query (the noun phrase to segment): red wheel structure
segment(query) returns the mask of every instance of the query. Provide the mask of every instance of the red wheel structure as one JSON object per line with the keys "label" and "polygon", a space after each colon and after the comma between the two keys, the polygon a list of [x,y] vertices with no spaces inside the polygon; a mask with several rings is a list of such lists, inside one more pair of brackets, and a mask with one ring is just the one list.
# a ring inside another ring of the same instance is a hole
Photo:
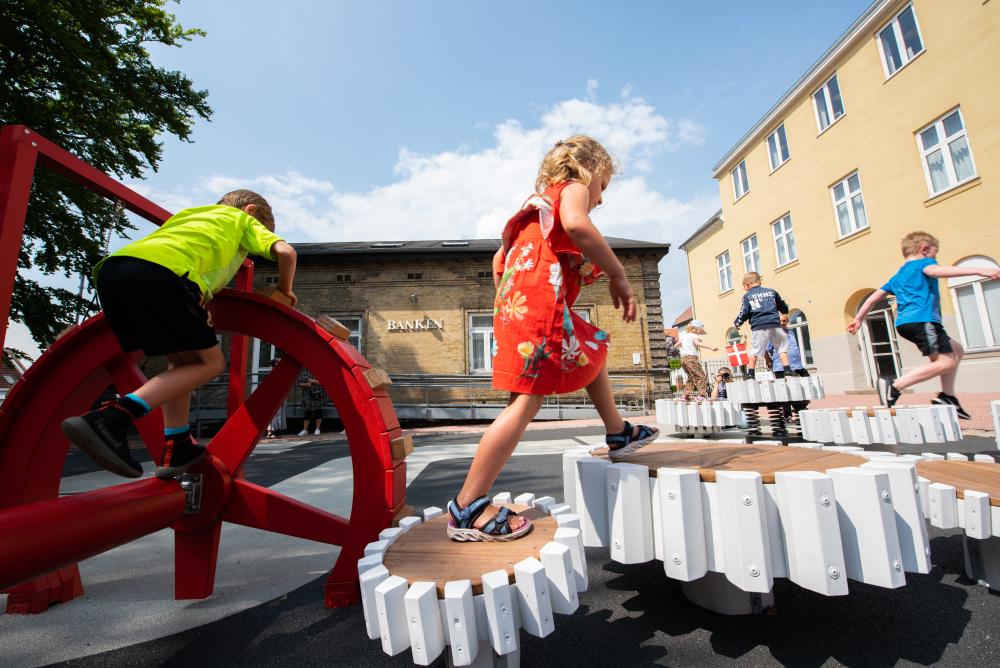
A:
{"label": "red wheel structure", "polygon": [[[86,411],[109,385],[121,394],[131,391],[146,381],[137,364],[139,354],[124,354],[102,314],[63,334],[31,367],[0,407],[0,589],[9,588],[8,612],[38,612],[83,593],[76,562],[167,526],[175,530],[175,596],[179,599],[203,598],[212,594],[222,521],[341,546],[341,550],[325,584],[325,605],[335,608],[358,601],[356,564],[368,542],[390,523],[405,501],[405,455],[391,445],[402,437],[398,422],[384,385],[368,379],[378,377],[357,350],[308,317],[260,295],[229,289],[218,294],[209,307],[218,330],[233,334],[228,420],[208,444],[210,456],[186,477],[193,503],[180,482],[146,479],[60,499],[58,495],[62,466],[70,444],[58,428],[64,418]],[[351,517],[340,517],[242,479],[241,470],[269,421],[287,395],[304,365],[325,387],[344,425],[352,459],[354,490]],[[0,136],[0,309],[8,306],[13,278],[9,241],[15,226],[18,249],[35,155],[25,165],[26,146],[50,165],[97,191],[120,199],[128,208],[157,223],[170,214],[21,126],[8,126]],[[247,336],[273,343],[288,353],[249,397],[244,397]],[[158,410],[138,421],[137,427],[154,460],[159,460],[163,444],[162,417]],[[253,266],[242,271],[237,284],[248,289]]]}

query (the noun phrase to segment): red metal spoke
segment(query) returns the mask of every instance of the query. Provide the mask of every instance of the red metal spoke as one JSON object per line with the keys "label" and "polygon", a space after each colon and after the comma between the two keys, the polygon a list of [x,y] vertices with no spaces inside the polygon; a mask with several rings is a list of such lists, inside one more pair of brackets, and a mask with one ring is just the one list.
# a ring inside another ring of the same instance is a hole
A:
{"label": "red metal spoke", "polygon": [[221,522],[216,521],[206,526],[190,530],[175,530],[175,596],[176,600],[202,599],[211,595],[214,590],[215,577],[221,528]]}
{"label": "red metal spoke", "polygon": [[[126,353],[115,357],[104,366],[111,377],[116,391],[121,395],[131,392],[145,384],[147,378],[139,368],[135,360],[141,356],[137,353],[129,354]],[[153,459],[157,463],[161,462],[165,441],[163,430],[163,418],[161,408],[156,408],[147,415],[135,422],[136,428]]]}
{"label": "red metal spoke", "polygon": [[244,480],[234,480],[229,502],[222,514],[223,520],[250,527],[329,544],[343,545],[349,534],[349,520],[309,505],[277,492]]}
{"label": "red metal spoke", "polygon": [[244,404],[235,411],[212,440],[210,448],[213,455],[221,460],[232,474],[236,475],[252,451],[264,430],[287,396],[302,366],[291,357],[285,357],[270,372]]}

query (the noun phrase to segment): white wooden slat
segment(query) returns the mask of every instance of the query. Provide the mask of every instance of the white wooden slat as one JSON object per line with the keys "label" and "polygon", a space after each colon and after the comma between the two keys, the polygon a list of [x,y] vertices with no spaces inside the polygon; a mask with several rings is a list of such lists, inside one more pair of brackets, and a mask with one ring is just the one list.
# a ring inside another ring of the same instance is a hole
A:
{"label": "white wooden slat", "polygon": [[578,515],[574,513],[561,513],[561,514],[554,516],[558,527],[563,528],[561,527],[581,529],[581,535],[582,537],[582,532],[580,519]]}
{"label": "white wooden slat", "polygon": [[366,545],[364,549],[364,556],[379,555],[383,555],[390,545],[389,541],[385,540],[378,540],[380,541],[375,541]]}
{"label": "white wooden slat", "polygon": [[990,499],[989,494],[972,490],[964,490],[964,528],[967,536],[977,539],[986,539],[992,536]]}
{"label": "white wooden slat", "polygon": [[833,441],[839,444],[844,444],[853,442],[853,436],[850,425],[847,409],[840,409],[829,411],[831,422]]}
{"label": "white wooden slat", "polygon": [[359,575],[368,570],[382,565],[383,554],[374,554],[363,557],[358,560],[358,571]]}
{"label": "white wooden slat", "polygon": [[773,381],[773,390],[774,400],[777,402],[784,402],[789,401],[789,391],[786,379],[777,379]]}
{"label": "white wooden slat", "polygon": [[826,443],[830,443],[834,442],[832,416],[829,411],[821,410],[815,411],[815,423],[816,431],[814,435],[814,440]]}
{"label": "white wooden slat", "polygon": [[863,450],[860,446],[842,445],[832,445],[830,446],[823,446],[822,449],[826,451],[850,453],[852,454],[857,453],[863,452]]}
{"label": "white wooden slat", "polygon": [[946,440],[944,429],[938,413],[934,406],[922,406],[914,409],[918,422],[920,426],[924,442],[929,443],[940,443]]}
{"label": "white wooden slat", "polygon": [[549,515],[552,508],[558,504],[554,498],[555,497],[547,496],[535,498],[533,506],[535,508],[541,510]]}
{"label": "white wooden slat", "polygon": [[774,389],[771,380],[759,380],[758,384],[760,395],[760,400],[763,402],[775,402],[774,393]]}
{"label": "white wooden slat", "polygon": [[527,633],[540,638],[547,636],[554,631],[554,622],[550,599],[548,591],[549,585],[543,564],[532,556],[514,564],[515,579],[517,586],[517,605],[520,612],[520,619],[521,625]]}
{"label": "white wooden slat", "polygon": [[924,452],[920,454],[925,460],[930,461],[944,461],[946,456],[936,453]]}
{"label": "white wooden slat", "polygon": [[991,532],[994,537],[1000,537],[1000,507],[991,506]]}
{"label": "white wooden slat", "polygon": [[404,530],[397,527],[390,527],[381,531],[379,535],[379,540],[387,541],[390,544],[396,540],[401,535],[406,532]]}
{"label": "white wooden slat", "polygon": [[565,452],[562,457],[563,477],[563,497],[576,513],[578,509],[577,500],[577,488],[579,481],[579,474],[577,470],[577,461],[586,458],[592,458],[589,453],[581,449],[576,449]]}
{"label": "white wooden slat", "polygon": [[578,607],[579,603],[576,585],[576,578],[573,568],[570,550],[566,545],[554,542],[549,542],[540,549],[540,557],[550,584],[549,591],[553,611],[558,614],[572,614]]}
{"label": "white wooden slat", "polygon": [[864,450],[852,453],[870,460],[874,460],[889,461],[898,459],[897,455],[891,452]]}
{"label": "white wooden slat", "polygon": [[701,483],[702,512],[706,550],[706,566],[709,571],[724,573],[725,569],[725,537],[722,523],[716,483]]}
{"label": "white wooden slat", "polygon": [[897,431],[897,436],[900,443],[909,444],[920,444],[924,442],[919,420],[917,414],[917,409],[903,408],[897,408],[893,421]]}
{"label": "white wooden slat", "polygon": [[531,493],[523,493],[513,498],[513,503],[517,505],[522,505],[532,507],[535,499],[535,495]]}
{"label": "white wooden slat", "polygon": [[493,496],[492,502],[494,505],[501,506],[511,504],[513,503],[513,498],[511,492],[502,492],[497,494]]}
{"label": "white wooden slat", "polygon": [[610,555],[613,560],[625,564],[642,563],[654,559],[654,551],[652,531],[652,515],[649,493],[649,471],[646,466],[624,463],[617,463],[609,466],[607,473],[608,497],[608,513],[610,528]]}
{"label": "white wooden slat", "polygon": [[810,392],[812,399],[819,399],[824,397],[825,393],[821,384],[821,378],[818,376],[811,376],[805,379],[809,381]]}
{"label": "white wooden slat", "polygon": [[788,577],[787,551],[785,546],[779,509],[777,501],[777,488],[775,484],[766,484],[762,486],[764,492],[763,496],[767,529],[767,533],[769,540],[769,554],[771,558],[771,569],[773,578]]}
{"label": "white wooden slat", "polygon": [[974,454],[974,462],[992,463],[996,463],[996,459],[992,456],[984,454]]}
{"label": "white wooden slat", "polygon": [[997,446],[1000,450],[1000,400],[995,400],[990,402],[990,410],[997,441]]}
{"label": "white wooden slat", "polygon": [[589,586],[585,551],[583,545],[581,532],[578,528],[564,527],[558,527],[553,536],[555,542],[565,545],[570,551],[571,563],[576,581],[576,592],[585,592]]}
{"label": "white wooden slat", "polygon": [[363,615],[368,637],[373,640],[379,638],[381,634],[379,623],[379,616],[375,596],[375,588],[390,576],[388,570],[380,564],[374,567],[359,572],[359,576]]}
{"label": "white wooden slat", "polygon": [[572,513],[572,508],[568,504],[564,503],[557,503],[557,504],[550,506],[548,510],[549,514],[553,517],[566,513]]}
{"label": "white wooden slat", "polygon": [[713,425],[716,427],[723,427],[728,424],[727,419],[726,407],[725,402],[719,401],[715,401],[711,403]]}
{"label": "white wooden slat", "polygon": [[430,665],[444,650],[445,643],[435,582],[415,582],[406,593],[403,600],[409,630],[412,659],[416,665]]}
{"label": "white wooden slat", "polygon": [[609,536],[607,482],[607,471],[611,462],[593,457],[577,460],[577,498],[575,509],[580,518],[585,547],[609,547]]}
{"label": "white wooden slat", "polygon": [[513,606],[518,604],[512,595],[506,571],[502,570],[497,570],[482,575],[483,597],[491,644],[495,652],[501,656],[517,650],[517,636],[518,630],[515,623]]}
{"label": "white wooden slat", "polygon": [[951,461],[968,461],[968,457],[964,454],[953,452],[947,452],[946,455],[946,460]]}
{"label": "white wooden slat", "polygon": [[814,427],[815,422],[813,410],[806,409],[799,412],[799,421],[803,439],[807,441],[816,441],[816,435]]}
{"label": "white wooden slat", "polygon": [[391,575],[374,588],[374,595],[378,618],[379,630],[383,651],[393,657],[409,648],[410,640],[404,603],[404,598],[408,588],[408,582],[400,577]]}
{"label": "white wooden slat", "polygon": [[452,663],[456,666],[472,665],[476,659],[480,648],[480,639],[478,635],[471,581],[467,580],[446,582],[445,587],[445,596],[443,601],[446,613],[444,626],[448,635],[448,643],[451,647]]}
{"label": "white wooden slat", "polygon": [[944,529],[959,527],[956,489],[951,486],[939,483],[932,483],[928,486],[930,517],[930,521],[933,526]]}
{"label": "white wooden slat", "polygon": [[880,436],[880,442],[884,444],[896,444],[900,441],[897,429],[892,415],[890,409],[877,409],[874,410],[876,419],[878,423]]}
{"label": "white wooden slat", "polygon": [[677,401],[674,405],[675,411],[675,415],[674,426],[678,428],[684,428],[688,426],[688,414],[686,402]]}
{"label": "white wooden slat", "polygon": [[791,401],[802,401],[807,399],[808,395],[804,393],[801,382],[799,382],[799,378],[788,378],[786,381],[789,399]]}
{"label": "white wooden slat", "polygon": [[698,406],[696,402],[691,401],[686,403],[687,417],[687,427],[702,427],[701,416]]}
{"label": "white wooden slat", "polygon": [[931,568],[931,559],[928,535],[920,500],[917,495],[918,484],[915,464],[906,462],[873,460],[862,465],[863,468],[884,472],[889,478],[892,507],[895,515],[897,534],[905,572],[929,573]]}
{"label": "white wooden slat", "polygon": [[443,509],[439,507],[434,506],[430,506],[423,509],[422,514],[422,518],[424,522],[428,521],[443,514]]}
{"label": "white wooden slat", "polygon": [[817,388],[819,396],[818,398],[823,398],[826,396],[825,391],[825,383],[822,376],[815,376],[815,381]]}
{"label": "white wooden slat", "polygon": [[887,473],[870,469],[850,467],[827,470],[833,481],[847,577],[857,581],[889,588],[901,587],[906,583],[896,526],[895,514],[892,507],[891,488]]}
{"label": "white wooden slat", "polygon": [[673,425],[674,419],[672,408],[673,401],[668,399],[659,399],[655,401],[655,413],[657,422],[666,426]]}
{"label": "white wooden slat", "polygon": [[400,519],[397,526],[405,532],[407,532],[413,527],[422,523],[421,517],[416,516],[411,516]]}
{"label": "white wooden slat", "polygon": [[961,438],[960,430],[956,426],[953,416],[953,407],[942,405],[932,405],[928,408],[934,413],[941,428],[943,436],[943,440],[947,442],[956,441]]}
{"label": "white wooden slat", "polygon": [[650,505],[651,506],[654,559],[663,562],[663,541],[662,532],[661,511],[659,501],[659,482],[658,478],[650,476],[649,481]]}
{"label": "white wooden slat", "polygon": [[711,402],[702,402],[699,406],[701,426],[708,428],[715,426],[717,426],[715,422]]}
{"label": "white wooden slat", "polygon": [[775,472],[775,477],[788,563],[788,578],[802,587],[828,596],[848,594],[847,574],[841,539],[833,482],[830,476],[814,471],[779,472]]}
{"label": "white wooden slat", "polygon": [[770,542],[768,533],[760,473],[740,471],[716,471],[716,478],[722,527],[727,539],[724,546],[726,567],[724,571],[728,580],[744,591],[766,593],[772,589],[773,577],[769,550]]}
{"label": "white wooden slat", "polygon": [[683,581],[692,581],[703,577],[708,569],[705,535],[705,521],[702,510],[702,485],[698,471],[663,467],[657,470],[657,496],[654,500],[659,509],[660,532],[662,543],[662,558],[665,573],[669,577]]}
{"label": "white wooden slat", "polygon": [[849,421],[851,440],[863,446],[872,444],[874,442],[871,431],[866,409],[853,409],[849,415]]}
{"label": "white wooden slat", "polygon": [[919,501],[922,514],[925,519],[930,519],[929,488],[930,481],[923,477],[918,476],[917,480]]}
{"label": "white wooden slat", "polygon": [[757,380],[752,381],[748,380],[745,385],[746,393],[745,403],[759,403],[761,399],[760,394],[760,390]]}

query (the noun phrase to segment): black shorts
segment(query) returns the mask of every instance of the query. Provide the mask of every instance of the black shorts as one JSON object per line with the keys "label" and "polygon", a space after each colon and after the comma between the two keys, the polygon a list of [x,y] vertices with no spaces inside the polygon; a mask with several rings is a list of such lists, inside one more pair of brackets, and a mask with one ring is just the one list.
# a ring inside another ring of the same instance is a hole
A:
{"label": "black shorts", "polygon": [[304,409],[304,420],[307,421],[321,420],[323,416],[322,413],[323,413],[322,409]]}
{"label": "black shorts", "polygon": [[896,329],[900,336],[915,344],[923,356],[929,356],[941,353],[953,353],[949,336],[940,323],[936,322],[919,322],[917,323],[906,323],[897,325]]}
{"label": "black shorts", "polygon": [[142,259],[127,257],[112,257],[101,266],[97,279],[97,290],[101,305],[117,339],[125,352],[141,349],[149,356],[208,349],[218,345],[214,328],[208,322],[208,312],[201,304],[200,288],[194,282],[178,276],[165,267]]}

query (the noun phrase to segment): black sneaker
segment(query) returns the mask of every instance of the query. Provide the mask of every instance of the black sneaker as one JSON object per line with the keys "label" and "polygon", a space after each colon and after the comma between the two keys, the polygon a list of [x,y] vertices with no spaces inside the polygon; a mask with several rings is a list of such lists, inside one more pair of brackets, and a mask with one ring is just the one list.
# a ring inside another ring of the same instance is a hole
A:
{"label": "black sneaker", "polygon": [[64,434],[93,460],[103,468],[115,474],[131,478],[140,478],[143,473],[142,467],[131,455],[127,439],[128,429],[134,420],[127,409],[110,400],[97,409],[78,417],[68,418],[62,422],[61,427]]}
{"label": "black sneaker", "polygon": [[880,401],[883,406],[891,409],[898,400],[902,393],[893,385],[891,381],[883,377],[879,377],[877,384],[877,388]]}
{"label": "black sneaker", "polygon": [[162,465],[155,470],[154,475],[158,478],[165,479],[177,477],[203,460],[206,453],[206,448],[197,444],[193,438],[188,437],[178,441],[170,440],[166,441]]}
{"label": "black sneaker", "polygon": [[745,374],[745,379],[750,380],[755,380],[755,369],[747,369],[747,370]]}
{"label": "black sneaker", "polygon": [[956,407],[956,412],[959,418],[967,420],[971,419],[971,415],[961,406],[957,398],[952,395],[948,395],[943,392],[940,392],[932,401],[933,404],[942,405],[952,405]]}

